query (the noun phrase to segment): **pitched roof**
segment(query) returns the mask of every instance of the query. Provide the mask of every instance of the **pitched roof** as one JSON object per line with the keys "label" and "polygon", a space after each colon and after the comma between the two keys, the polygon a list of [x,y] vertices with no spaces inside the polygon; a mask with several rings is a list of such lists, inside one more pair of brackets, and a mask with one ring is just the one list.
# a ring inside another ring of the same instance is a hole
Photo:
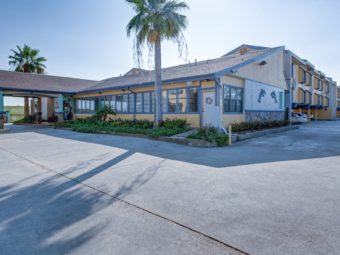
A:
{"label": "pitched roof", "polygon": [[[244,54],[240,54],[238,53],[226,55],[219,58],[196,62],[162,69],[162,79],[164,83],[166,83],[193,78],[202,78],[210,76],[212,77],[217,73],[230,68],[237,67],[243,64],[248,64],[250,60],[255,59],[268,53],[278,48],[271,49],[272,48],[264,48],[253,51],[249,51]],[[154,81],[154,71],[141,70],[141,72],[136,71],[136,69],[131,69],[135,72],[128,72],[127,75],[109,78],[99,82],[95,85],[87,89],[80,91],[84,93],[89,92],[111,90],[109,89],[121,88],[129,86],[152,85]]]}
{"label": "pitched roof", "polygon": [[17,72],[0,70],[0,88],[3,89],[13,90],[32,91],[48,92],[57,93],[55,92],[64,93],[74,93],[80,90],[83,90],[92,86],[98,82],[98,81],[80,79],[45,75],[33,74]]}

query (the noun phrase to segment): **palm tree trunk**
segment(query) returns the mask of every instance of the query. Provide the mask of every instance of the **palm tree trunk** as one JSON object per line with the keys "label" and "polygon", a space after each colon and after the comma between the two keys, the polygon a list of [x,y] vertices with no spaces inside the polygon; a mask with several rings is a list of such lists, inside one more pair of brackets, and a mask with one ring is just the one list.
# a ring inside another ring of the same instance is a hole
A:
{"label": "palm tree trunk", "polygon": [[155,43],[155,104],[156,102],[155,109],[155,113],[154,126],[157,128],[162,120],[162,74],[161,53],[161,42],[160,37]]}

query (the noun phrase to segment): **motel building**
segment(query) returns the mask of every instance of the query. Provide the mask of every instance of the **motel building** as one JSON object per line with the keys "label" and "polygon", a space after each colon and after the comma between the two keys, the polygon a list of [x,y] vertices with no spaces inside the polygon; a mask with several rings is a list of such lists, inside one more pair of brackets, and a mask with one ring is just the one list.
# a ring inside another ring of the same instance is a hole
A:
{"label": "motel building", "polygon": [[337,115],[336,113],[337,116],[335,117],[340,118],[340,87],[337,87],[337,97],[336,101],[337,107]]}
{"label": "motel building", "polygon": [[[225,129],[230,123],[243,122],[284,120],[289,119],[289,111],[312,113],[319,119],[334,119],[340,115],[340,103],[339,90],[333,80],[314,68],[312,64],[282,47],[271,48],[248,45],[243,45],[218,58],[166,68],[162,69],[162,109],[164,119],[186,119],[192,127],[213,126]],[[25,99],[25,117],[36,116],[38,121],[61,121],[87,117],[93,114],[102,106],[107,105],[112,107],[118,114],[111,118],[148,120],[153,121],[155,108],[154,79],[154,72],[137,68],[133,68],[124,75],[99,81],[77,79],[53,76],[0,71],[0,112],[4,112],[4,97],[21,97]]]}

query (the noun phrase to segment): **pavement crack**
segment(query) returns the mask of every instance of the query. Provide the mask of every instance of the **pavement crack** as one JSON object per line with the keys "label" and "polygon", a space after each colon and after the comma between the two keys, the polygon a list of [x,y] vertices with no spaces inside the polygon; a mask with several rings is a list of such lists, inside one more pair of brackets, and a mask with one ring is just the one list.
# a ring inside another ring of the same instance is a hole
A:
{"label": "pavement crack", "polygon": [[198,235],[199,235],[212,241],[220,244],[241,254],[246,255],[250,255],[250,254],[240,249],[228,244],[227,243],[216,238],[208,234],[206,234],[183,223],[181,223],[175,220],[159,214],[150,210],[135,204],[129,202],[116,196],[110,194],[106,192],[95,187],[89,185],[83,182],[69,176],[56,171],[46,166],[36,162],[18,154],[8,150],[0,146],[0,149],[14,156],[42,169],[43,170],[51,172],[55,175],[65,178],[74,182],[78,184],[93,190],[127,205],[138,210],[140,210],[146,213],[176,225]]}

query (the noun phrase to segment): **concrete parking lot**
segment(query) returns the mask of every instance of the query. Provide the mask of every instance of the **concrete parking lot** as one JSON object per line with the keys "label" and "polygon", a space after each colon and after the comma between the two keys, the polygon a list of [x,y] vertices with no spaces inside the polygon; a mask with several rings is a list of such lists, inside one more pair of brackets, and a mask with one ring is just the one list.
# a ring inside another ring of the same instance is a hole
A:
{"label": "concrete parking lot", "polygon": [[12,126],[9,133],[0,134],[0,254],[262,254],[338,254],[340,246],[340,121],[334,122],[318,122],[302,126],[298,129],[248,141],[223,148],[195,148],[143,139],[103,135],[84,134],[47,128]]}

